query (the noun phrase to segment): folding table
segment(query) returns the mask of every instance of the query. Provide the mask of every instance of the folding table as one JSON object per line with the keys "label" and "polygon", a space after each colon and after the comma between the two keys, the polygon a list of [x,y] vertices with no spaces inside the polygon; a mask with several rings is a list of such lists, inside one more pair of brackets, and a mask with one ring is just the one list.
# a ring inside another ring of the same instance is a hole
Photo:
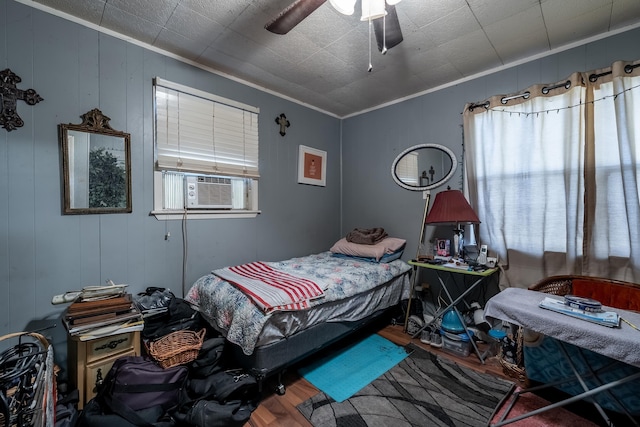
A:
{"label": "folding table", "polygon": [[[450,309],[454,310],[463,326],[466,333],[470,336],[468,329],[462,316],[456,306],[460,302],[469,294],[481,284],[486,285],[490,277],[498,271],[498,268],[488,268],[484,270],[476,271],[467,267],[469,266],[461,267],[453,263],[439,265],[413,260],[407,262],[414,267],[413,281],[405,325],[407,325],[411,301],[416,282],[420,269],[424,268],[435,271],[442,288],[446,294],[449,302],[447,306],[437,311],[433,320],[427,323],[414,334],[411,338],[416,338],[422,331],[433,323],[443,315]],[[448,286],[449,280],[455,282],[457,276],[470,276],[476,279],[470,286],[454,299]],[[484,364],[484,358],[473,339],[470,341],[480,361]]]}

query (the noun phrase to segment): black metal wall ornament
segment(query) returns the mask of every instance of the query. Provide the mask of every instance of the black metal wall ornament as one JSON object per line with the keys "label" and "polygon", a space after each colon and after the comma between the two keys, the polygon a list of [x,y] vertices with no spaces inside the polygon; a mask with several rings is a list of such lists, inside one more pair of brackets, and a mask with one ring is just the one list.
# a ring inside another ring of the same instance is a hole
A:
{"label": "black metal wall ornament", "polygon": [[280,116],[276,117],[275,122],[280,126],[280,130],[279,131],[280,135],[284,137],[286,133],[286,128],[290,127],[290,123],[287,119],[286,116],[283,112]]}
{"label": "black metal wall ornament", "polygon": [[17,101],[22,100],[29,105],[34,105],[44,99],[38,95],[34,89],[22,90],[17,88],[16,85],[21,82],[21,78],[7,68],[0,72],[0,123],[7,131],[11,131],[23,126],[24,122],[21,117],[17,114]]}

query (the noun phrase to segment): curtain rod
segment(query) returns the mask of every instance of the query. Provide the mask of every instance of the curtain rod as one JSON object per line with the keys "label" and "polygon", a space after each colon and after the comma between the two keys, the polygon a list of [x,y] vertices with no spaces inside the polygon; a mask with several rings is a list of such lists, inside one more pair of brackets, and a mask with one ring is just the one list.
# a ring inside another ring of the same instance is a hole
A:
{"label": "curtain rod", "polygon": [[[599,77],[601,77],[612,74],[612,71],[602,73],[598,74],[591,74],[589,77],[589,82],[593,82],[597,81]],[[630,64],[625,66],[624,69],[625,73],[630,74],[635,68],[640,67],[640,62],[639,64],[631,65]]]}
{"label": "curtain rod", "polygon": [[565,89],[569,89],[571,86],[571,82],[572,81],[568,80],[564,83],[563,83],[553,86],[547,86],[543,87],[541,91],[542,91],[543,94],[548,94],[550,90],[557,89],[557,88],[564,87]]}
{"label": "curtain rod", "polygon": [[468,109],[469,111],[473,111],[475,108],[482,107],[486,109],[489,107],[490,103],[489,101],[486,101],[482,103],[474,104],[469,105]]}
{"label": "curtain rod", "polygon": [[599,77],[601,77],[612,74],[612,71],[607,71],[609,72],[606,72],[598,74],[591,74],[589,77],[589,81],[591,82],[595,82],[597,81]]}
{"label": "curtain rod", "polygon": [[[509,101],[514,99],[521,98],[528,99],[530,96],[530,91],[526,91],[519,94],[501,98],[501,103],[505,104]],[[564,86],[568,90],[571,86],[571,81],[567,80],[566,82],[553,86],[546,86],[542,88],[542,94],[548,94],[550,90],[556,89]],[[471,104],[468,108],[469,111],[473,111],[475,108],[482,107],[488,109],[490,102],[486,101],[478,104]]]}
{"label": "curtain rod", "polygon": [[640,67],[640,63],[633,65],[627,64],[624,68],[625,73],[629,74],[636,68]]}
{"label": "curtain rod", "polygon": [[501,98],[501,102],[502,104],[506,104],[509,100],[520,98],[528,99],[530,95],[530,91],[523,92],[523,93],[507,97],[505,97]]}
{"label": "curtain rod", "polygon": [[[566,82],[562,83],[552,86],[546,86],[542,88],[541,92],[544,94],[548,94],[552,90],[562,87],[568,90],[571,86],[571,81],[567,80]],[[507,101],[521,97],[526,99],[530,96],[530,92],[529,91],[508,97],[501,98],[502,104],[506,104]],[[490,105],[490,101],[486,101],[481,103],[477,103],[469,105],[468,110],[472,112],[476,108],[482,107],[488,109]],[[602,73],[598,74],[592,73],[594,74],[589,75],[589,82],[596,82],[600,76],[601,77],[612,74],[612,71]],[[629,74],[633,72],[634,69],[640,67],[640,63],[633,65],[626,65],[624,68],[625,73]]]}

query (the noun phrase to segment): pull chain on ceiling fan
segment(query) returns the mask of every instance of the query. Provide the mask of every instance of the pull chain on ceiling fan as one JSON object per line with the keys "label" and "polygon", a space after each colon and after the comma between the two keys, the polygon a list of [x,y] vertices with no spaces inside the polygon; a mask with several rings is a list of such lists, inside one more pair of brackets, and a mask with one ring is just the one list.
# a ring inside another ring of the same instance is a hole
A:
{"label": "pull chain on ceiling fan", "polygon": [[[362,14],[361,21],[369,21],[369,67],[368,71],[372,71],[371,56],[371,26],[373,25],[378,48],[383,54],[403,41],[403,37],[395,7],[401,0],[361,0],[362,8]],[[286,34],[323,4],[327,0],[296,0],[265,26],[268,31],[278,34]],[[332,6],[340,13],[351,16],[354,12],[356,0],[329,0]]]}
{"label": "pull chain on ceiling fan", "polygon": [[[367,71],[371,72],[373,68],[371,57],[372,56],[371,52],[372,28],[374,20],[382,18],[383,22],[382,36],[383,42],[383,48],[381,51],[384,55],[387,50],[385,40],[386,39],[384,21],[387,13],[385,7],[385,0],[362,0],[362,12],[361,21],[368,21],[369,31],[369,63]],[[332,4],[337,0],[331,0]],[[352,0],[345,0],[349,2]],[[355,3],[355,0],[352,2]]]}
{"label": "pull chain on ceiling fan", "polygon": [[369,21],[369,39],[368,37],[369,43],[369,59],[368,72],[371,72],[373,68],[371,56],[372,56],[371,53],[372,49],[371,48],[371,42],[372,38],[371,34],[372,30],[372,23],[373,22]]}

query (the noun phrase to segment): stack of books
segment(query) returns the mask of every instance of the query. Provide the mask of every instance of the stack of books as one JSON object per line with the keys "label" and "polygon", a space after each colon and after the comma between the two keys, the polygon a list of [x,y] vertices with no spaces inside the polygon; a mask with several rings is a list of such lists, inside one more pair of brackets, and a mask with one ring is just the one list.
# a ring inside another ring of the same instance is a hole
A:
{"label": "stack of books", "polygon": [[68,307],[63,319],[69,335],[87,339],[123,332],[143,329],[143,319],[141,313],[133,302],[131,294],[126,293],[109,298],[94,300],[83,300],[74,302]]}

